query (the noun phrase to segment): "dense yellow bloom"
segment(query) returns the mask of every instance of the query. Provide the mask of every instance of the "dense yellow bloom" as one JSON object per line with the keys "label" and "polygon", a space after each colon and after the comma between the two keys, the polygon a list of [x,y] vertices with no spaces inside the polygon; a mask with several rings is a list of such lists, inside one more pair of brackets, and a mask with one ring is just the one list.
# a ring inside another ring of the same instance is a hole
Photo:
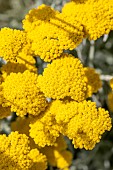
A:
{"label": "dense yellow bloom", "polygon": [[102,87],[102,82],[100,78],[98,73],[96,73],[94,68],[85,67],[84,69],[85,73],[86,76],[88,80],[87,93],[87,97],[89,97],[94,93],[96,93],[99,89],[100,88]]}
{"label": "dense yellow bloom", "polygon": [[113,113],[113,92],[110,92],[108,95],[108,106],[111,112],[112,111]]}
{"label": "dense yellow bloom", "polygon": [[61,137],[58,137],[55,143],[55,146],[47,146],[41,149],[41,152],[45,155],[46,155],[48,161],[51,166],[57,166],[55,167],[62,169],[62,170],[66,170],[70,169],[68,168],[71,164],[72,160],[72,154],[71,152],[66,150],[67,146],[67,145],[62,135],[59,136]]}
{"label": "dense yellow bloom", "polygon": [[30,123],[30,135],[34,140],[36,144],[40,147],[50,146],[54,145],[57,138],[57,136],[58,138],[62,127],[57,124],[55,120],[55,116],[51,113],[50,109],[51,107],[51,103],[50,106],[45,110],[46,111],[42,113],[36,118],[33,119],[35,120]]}
{"label": "dense yellow bloom", "polygon": [[46,97],[49,97],[55,99],[62,99],[66,97],[69,97],[79,102],[80,101],[84,100],[86,96],[87,84],[87,79],[85,76],[84,68],[79,59],[75,58],[70,54],[64,54],[63,53],[62,58],[54,60],[52,63],[47,65],[47,68],[44,69],[43,75],[39,75],[38,80],[38,85],[40,88],[44,93]]}
{"label": "dense yellow bloom", "polygon": [[96,39],[101,37],[102,35],[107,34],[112,30],[113,30],[113,0],[107,1],[109,0],[84,0],[82,1],[80,0],[80,4],[78,1],[74,0],[74,3],[73,1],[68,3],[64,6],[62,10],[65,15],[70,16],[70,18],[73,17],[77,20],[83,25],[85,29],[85,33],[88,37],[88,38],[92,40],[96,40]]}
{"label": "dense yellow bloom", "polygon": [[0,119],[4,118],[10,115],[11,111],[10,107],[2,107],[2,105],[0,105]]}
{"label": "dense yellow bloom", "polygon": [[0,32],[0,56],[4,58],[7,61],[11,61],[16,62],[17,60],[17,56],[18,56],[20,52],[22,52],[26,54],[30,54],[31,52],[30,47],[30,45],[31,47],[30,42],[27,37],[27,34],[23,31],[18,30],[14,29],[15,30],[8,28],[2,28]]}
{"label": "dense yellow bloom", "polygon": [[53,105],[51,109],[51,112],[53,112],[55,116],[56,121],[61,127],[62,125],[61,133],[62,133],[67,136],[71,139],[73,140],[74,147],[77,148],[82,148],[89,149],[89,150],[93,149],[96,143],[100,142],[101,136],[107,129],[109,131],[111,128],[111,120],[109,116],[108,111],[106,111],[102,108],[96,108],[96,103],[89,101],[84,101],[79,103],[74,101],[66,102],[62,103],[64,102],[57,100],[53,102]]}
{"label": "dense yellow bloom", "polygon": [[38,170],[45,170],[47,165],[46,164],[46,157],[43,155],[36,149],[31,150],[29,146],[29,142],[28,137],[24,134],[20,134],[17,132],[12,132],[7,138],[6,135],[0,135],[0,141],[1,145],[0,146],[0,169],[9,170],[23,170],[21,169],[30,170],[35,170],[35,168],[33,169],[34,166],[38,168]]}
{"label": "dense yellow bloom", "polygon": [[32,73],[27,70],[23,73],[12,73],[8,76],[7,77],[5,81],[2,85],[3,87],[3,92],[4,98],[5,98],[7,102],[6,102],[10,107],[11,105],[11,111],[16,112],[17,115],[22,117],[23,116],[27,114],[27,113],[33,115],[38,115],[41,111],[45,110],[45,108],[47,105],[46,99],[43,94],[40,90],[36,85],[37,81],[37,74]]}
{"label": "dense yellow bloom", "polygon": [[48,6],[44,5],[41,5],[39,8],[31,10],[24,21],[23,20],[24,25],[25,26],[23,26],[26,31],[28,31],[28,36],[32,41],[32,49],[36,55],[40,56],[43,60],[49,62],[52,60],[60,56],[63,52],[63,50],[67,50],[68,49],[72,50],[73,49],[82,42],[83,36],[84,35],[83,31],[83,27],[79,22],[74,19],[76,18],[71,18],[66,16],[63,14],[59,13],[59,12],[54,10]]}

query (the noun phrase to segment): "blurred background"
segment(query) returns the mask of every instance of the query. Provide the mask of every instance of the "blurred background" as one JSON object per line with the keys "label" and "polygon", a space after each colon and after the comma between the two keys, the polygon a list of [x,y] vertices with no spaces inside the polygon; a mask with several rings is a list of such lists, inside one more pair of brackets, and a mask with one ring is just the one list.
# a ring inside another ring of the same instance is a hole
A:
{"label": "blurred background", "polygon": [[[108,106],[108,95],[111,90],[109,85],[109,81],[113,76],[113,32],[112,33],[111,31],[109,35],[105,35],[96,41],[89,41],[85,39],[76,49],[70,52],[72,54],[81,58],[84,65],[87,66],[94,67],[101,76],[101,78],[103,82],[103,86],[98,93],[93,95],[91,99],[91,100],[96,102],[98,107],[100,106],[103,107],[108,110],[110,109]],[[69,170],[113,170],[113,128],[110,132],[106,132],[103,137],[100,143],[96,145],[95,149],[91,151],[79,150],[80,149],[75,150],[72,145],[70,141],[68,141],[69,148],[72,152],[74,156],[72,165]],[[23,19],[30,9],[35,8],[44,3],[45,4],[49,5],[58,10],[61,11],[62,7],[65,3],[69,1],[70,0],[0,0],[0,28],[5,27],[15,28],[18,29],[22,29],[22,21]],[[12,115],[6,119],[1,120],[0,123],[0,132],[8,134],[11,131],[10,126],[10,121],[14,120]],[[43,68],[45,67],[46,63],[39,61],[38,65],[39,71],[40,72],[42,72]],[[113,117],[113,113],[111,111],[110,113],[111,117]]]}

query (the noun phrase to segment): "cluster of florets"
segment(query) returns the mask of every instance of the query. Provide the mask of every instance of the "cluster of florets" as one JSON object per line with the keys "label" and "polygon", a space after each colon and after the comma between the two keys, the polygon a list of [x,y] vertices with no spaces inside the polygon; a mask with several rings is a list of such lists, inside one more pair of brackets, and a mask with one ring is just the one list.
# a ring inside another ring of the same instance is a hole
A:
{"label": "cluster of florets", "polygon": [[0,144],[1,142],[0,149],[0,169],[8,170],[6,169],[13,170],[20,170],[22,169],[29,170],[27,169],[32,170],[36,169],[41,170],[45,170],[47,166],[47,161],[46,156],[39,152],[40,151],[36,148],[37,149],[31,149],[29,145],[29,141],[28,137],[24,134],[19,134],[19,133],[15,131],[16,132],[12,132],[8,137],[5,135],[0,135]]}
{"label": "cluster of florets", "polygon": [[92,40],[96,40],[96,39],[101,37],[102,35],[107,34],[112,30],[113,30],[113,8],[112,3],[113,5],[113,0],[109,1],[105,0],[71,0],[73,1],[68,3],[63,7],[62,12],[62,13],[71,18],[75,18],[84,26],[85,36]]}
{"label": "cluster of florets", "polygon": [[[100,23],[96,17],[100,11],[102,15],[106,9],[100,6],[101,0],[91,2],[91,0],[76,0],[66,5],[61,13],[48,6],[44,5],[30,11],[23,21],[23,30],[19,31],[14,29],[6,28],[1,29],[0,34],[0,55],[7,63],[0,68],[0,117],[1,119],[8,116],[11,112],[15,112],[18,117],[16,121],[12,125],[12,130],[17,132],[13,132],[7,137],[4,135],[0,135],[0,141],[2,141],[0,148],[1,157],[0,162],[0,169],[14,169],[18,170],[22,169],[39,170],[45,170],[47,167],[47,159],[50,165],[55,166],[64,170],[68,170],[72,160],[72,156],[71,152],[66,150],[67,146],[64,140],[63,135],[72,140],[75,148],[84,148],[90,151],[99,142],[103,133],[111,129],[111,118],[109,117],[109,113],[102,108],[96,108],[96,103],[87,100],[93,93],[97,93],[102,84],[98,73],[96,73],[94,68],[84,67],[80,60],[72,55],[64,52],[67,50],[72,50],[79,45],[83,38],[87,36],[91,39],[95,39],[108,32],[113,29],[111,25],[113,16],[111,15],[112,7],[111,2],[109,8],[109,14],[106,6],[108,18],[107,22],[102,16]],[[49,62],[42,75],[38,75],[37,69],[35,66],[35,60],[34,56],[38,56],[45,61]],[[93,7],[95,9],[94,20],[92,20],[93,15],[92,11]],[[97,26],[94,32],[94,25],[98,24],[98,28]],[[91,13],[91,17],[88,16],[89,9]],[[52,102],[48,102],[47,98],[50,98]],[[107,0],[104,0],[104,4],[106,4]],[[111,18],[111,23],[108,22]]]}

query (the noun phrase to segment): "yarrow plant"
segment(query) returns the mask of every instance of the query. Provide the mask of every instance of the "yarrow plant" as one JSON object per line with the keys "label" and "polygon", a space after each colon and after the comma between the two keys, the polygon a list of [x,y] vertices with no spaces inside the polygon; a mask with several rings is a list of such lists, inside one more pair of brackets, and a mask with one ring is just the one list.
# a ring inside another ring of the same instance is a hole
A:
{"label": "yarrow plant", "polygon": [[[105,131],[110,131],[112,126],[112,122],[108,111],[101,107],[97,107],[95,102],[91,100],[93,93],[98,93],[98,91],[102,86],[102,82],[99,75],[95,69],[84,65],[78,56],[71,55],[71,51],[78,47],[79,44],[85,39],[96,40],[105,34],[108,34],[113,28],[113,1],[101,0],[72,0],[63,7],[61,12],[54,9],[49,6],[43,4],[37,8],[30,10],[23,21],[23,30],[18,30],[4,27],[0,31],[0,55],[6,63],[0,68],[0,119],[6,118],[12,112],[16,112],[16,120],[11,123],[12,132],[7,136],[4,134],[0,136],[0,169],[9,170],[46,170],[48,166],[56,167],[63,170],[68,170],[72,162],[73,156],[72,152],[68,148],[65,138],[71,140],[75,148],[90,150],[94,148],[96,144],[100,142],[102,136]],[[37,56],[44,61],[47,65],[41,75],[36,67]],[[113,102],[113,92],[111,92],[108,97],[108,104],[112,111],[113,109],[111,99]],[[113,90],[113,78],[110,83]]]}

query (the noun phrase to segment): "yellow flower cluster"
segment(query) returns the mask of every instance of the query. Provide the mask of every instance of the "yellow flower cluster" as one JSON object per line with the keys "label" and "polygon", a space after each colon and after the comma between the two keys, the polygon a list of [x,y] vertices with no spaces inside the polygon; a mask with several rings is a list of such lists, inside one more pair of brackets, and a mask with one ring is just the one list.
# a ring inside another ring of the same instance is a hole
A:
{"label": "yellow flower cluster", "polygon": [[97,92],[102,86],[102,82],[100,78],[98,73],[96,73],[94,68],[85,67],[84,69],[86,77],[87,77],[88,84],[87,89],[87,97],[90,97],[92,94]]}
{"label": "yellow flower cluster", "polygon": [[41,153],[36,149],[32,149],[32,151],[29,146],[29,142],[28,137],[24,134],[20,134],[17,132],[12,132],[8,137],[5,135],[0,135],[0,144],[1,142],[0,149],[0,169],[9,170],[23,170],[21,169],[28,170],[33,170],[37,169],[40,170],[44,170],[47,168],[46,157],[46,156]]}
{"label": "yellow flower cluster", "polygon": [[37,86],[36,87],[37,81],[37,74],[35,74],[27,70],[23,73],[12,73],[4,80],[6,81],[2,83],[3,89],[3,94],[6,101],[6,104],[11,107],[11,111],[16,112],[17,115],[22,116],[26,115],[27,113],[33,115],[37,115],[42,111],[44,110],[47,105],[46,99],[43,94]]}
{"label": "yellow flower cluster", "polygon": [[6,61],[15,62],[17,61],[17,57],[19,56],[19,53],[24,52],[22,53],[29,54],[31,53],[30,46],[30,42],[27,37],[27,34],[23,31],[18,30],[14,29],[15,30],[8,28],[2,28],[0,32],[0,56],[4,58]]}
{"label": "yellow flower cluster", "polygon": [[74,1],[68,3],[63,7],[62,12],[64,14],[71,17],[70,18],[74,17],[77,20],[82,24],[83,24],[85,33],[87,37],[91,40],[96,40],[96,39],[101,37],[102,35],[107,34],[112,30],[113,30],[113,0],[108,1],[106,0],[82,0],[78,1],[74,0]]}
{"label": "yellow flower cluster", "polygon": [[63,52],[63,50],[67,50],[69,49],[71,50],[81,43],[84,35],[83,30],[83,26],[74,18],[73,17],[70,21],[70,17],[65,16],[65,15],[60,13],[45,5],[43,5],[38,8],[39,9],[34,9],[30,11],[23,22],[23,27],[27,33],[29,38],[32,42],[32,49],[36,55],[40,56],[42,60],[49,62],[54,59],[60,57],[60,56]]}
{"label": "yellow flower cluster", "polygon": [[108,111],[106,111],[102,108],[96,108],[96,103],[89,101],[78,102],[74,101],[67,102],[63,102],[59,100],[57,100],[53,102],[53,104],[51,110],[55,116],[56,121],[62,128],[60,132],[64,135],[69,137],[69,139],[72,139],[75,148],[85,148],[86,150],[90,149],[89,150],[93,149],[96,143],[100,142],[101,136],[107,129],[109,131],[111,128],[111,119],[109,116]]}
{"label": "yellow flower cluster", "polygon": [[101,86],[101,79],[100,81],[99,76],[96,72],[95,74],[95,70],[90,68],[84,68],[79,59],[75,58],[70,54],[65,54],[67,53],[63,54],[62,55],[60,59],[57,59],[52,62],[52,63],[47,65],[47,68],[44,69],[43,75],[39,75],[38,78],[38,85],[45,95],[47,97],[49,97],[53,99],[62,99],[66,97],[69,97],[77,101],[78,102],[82,101],[87,98],[85,97],[89,97],[93,94],[92,93],[99,91],[98,90]]}
{"label": "yellow flower cluster", "polygon": [[47,146],[41,149],[40,149],[43,154],[46,155],[48,161],[50,165],[54,167],[54,166],[60,169],[65,170],[69,170],[69,166],[71,165],[72,159],[72,154],[71,152],[66,150],[67,146],[67,145],[62,135],[59,136],[61,137],[58,137],[55,143],[55,146]]}
{"label": "yellow flower cluster", "polygon": [[[67,149],[67,145],[62,135],[60,135],[56,140],[54,144],[54,146],[45,146],[44,148],[40,148],[40,152],[44,154],[45,155],[46,155],[48,163],[52,166],[56,166],[61,169],[68,170],[68,168],[71,164],[72,160],[72,154],[71,152],[66,150]],[[27,134],[25,135],[29,136],[29,143],[30,141],[29,145],[31,149],[33,149],[38,148],[38,144],[37,146],[33,141],[31,137],[30,139],[29,132],[29,124],[32,120],[32,117],[26,118],[22,118],[18,117],[16,121],[12,122],[11,127],[12,130],[15,131],[19,131],[19,133],[23,134]]]}
{"label": "yellow flower cluster", "polygon": [[40,147],[50,146],[54,145],[55,142],[60,133],[62,127],[61,127],[57,124],[54,116],[51,112],[50,107],[51,109],[51,103],[50,106],[43,112],[45,113],[42,113],[30,123],[30,131],[29,129],[30,134],[29,134],[34,140],[36,144]]}
{"label": "yellow flower cluster", "polygon": [[[0,169],[19,170],[24,169],[35,170],[45,170],[47,167],[46,156],[50,164],[64,170],[68,170],[72,160],[72,154],[66,150],[67,146],[62,136],[63,135],[72,140],[75,148],[85,148],[86,150],[90,150],[94,148],[95,144],[99,142],[103,133],[107,130],[111,130],[111,119],[107,111],[102,108],[96,108],[96,103],[90,101],[86,101],[86,98],[91,97],[92,94],[97,92],[102,85],[100,78],[93,68],[85,67],[82,64],[79,59],[70,54],[66,54],[64,50],[73,50],[82,40],[86,36],[94,40],[113,29],[113,9],[113,0],[108,4],[108,0],[74,0],[64,6],[62,14],[59,12],[46,5],[42,5],[36,9],[30,10],[23,21],[23,31],[7,28],[0,29],[0,55],[8,62],[0,68],[0,106],[1,112],[0,119],[9,115],[10,110],[20,116],[12,125],[12,130],[19,132],[12,132],[7,138],[4,134],[0,136],[0,140],[1,144],[0,149]],[[50,62],[44,70],[43,75],[37,75],[35,65],[34,54],[45,61]],[[47,102],[46,97],[51,98],[53,102]],[[37,148],[39,148],[45,155],[41,154]],[[111,85],[113,88],[113,83],[111,80]],[[29,117],[24,117],[27,113]]]}

